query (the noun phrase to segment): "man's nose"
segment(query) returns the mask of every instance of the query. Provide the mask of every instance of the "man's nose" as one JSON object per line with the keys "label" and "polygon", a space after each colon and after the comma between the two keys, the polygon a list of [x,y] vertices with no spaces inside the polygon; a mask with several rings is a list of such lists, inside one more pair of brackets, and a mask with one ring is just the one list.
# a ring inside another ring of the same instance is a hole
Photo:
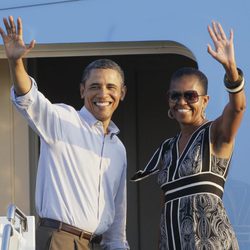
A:
{"label": "man's nose", "polygon": [[104,86],[103,86],[99,89],[98,94],[99,96],[103,96],[107,95],[108,91],[108,89]]}

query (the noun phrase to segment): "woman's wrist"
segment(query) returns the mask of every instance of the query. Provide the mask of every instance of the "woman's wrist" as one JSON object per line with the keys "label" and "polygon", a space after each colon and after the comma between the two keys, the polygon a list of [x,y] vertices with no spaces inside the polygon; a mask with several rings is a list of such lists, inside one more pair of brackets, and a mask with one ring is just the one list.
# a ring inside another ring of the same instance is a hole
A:
{"label": "woman's wrist", "polygon": [[230,93],[235,94],[243,90],[244,86],[244,77],[243,73],[241,69],[237,68],[238,76],[237,80],[233,81],[234,80],[229,79],[227,74],[225,74],[224,79],[224,83],[226,90]]}
{"label": "woman's wrist", "polygon": [[238,72],[237,68],[238,69],[235,61],[231,62],[226,65],[223,65],[224,68],[226,73],[227,78],[229,82],[233,82],[237,81],[238,77]]}

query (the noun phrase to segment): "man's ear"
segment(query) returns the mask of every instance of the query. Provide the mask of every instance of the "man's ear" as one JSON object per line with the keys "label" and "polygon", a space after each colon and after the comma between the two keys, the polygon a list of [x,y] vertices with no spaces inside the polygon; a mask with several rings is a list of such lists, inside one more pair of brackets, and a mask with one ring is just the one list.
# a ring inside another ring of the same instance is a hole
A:
{"label": "man's ear", "polygon": [[85,95],[85,88],[84,84],[81,83],[80,86],[80,95],[81,99],[84,99]]}
{"label": "man's ear", "polygon": [[121,92],[121,96],[120,100],[123,101],[125,97],[127,92],[127,88],[125,84],[124,86],[123,84]]}

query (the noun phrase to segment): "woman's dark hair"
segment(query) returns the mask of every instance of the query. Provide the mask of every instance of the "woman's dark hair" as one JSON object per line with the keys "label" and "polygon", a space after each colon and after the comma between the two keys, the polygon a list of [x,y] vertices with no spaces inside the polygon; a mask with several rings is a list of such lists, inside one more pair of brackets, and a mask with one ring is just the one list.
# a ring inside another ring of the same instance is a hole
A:
{"label": "woman's dark hair", "polygon": [[109,59],[105,59],[105,58],[103,59],[99,59],[92,62],[85,68],[81,79],[81,84],[85,84],[85,83],[88,78],[90,74],[91,70],[96,69],[110,69],[114,70],[118,72],[121,78],[122,82],[123,85],[124,83],[124,73],[120,66],[116,63],[113,61]]}
{"label": "woman's dark hair", "polygon": [[208,80],[205,74],[203,73],[199,70],[195,68],[189,67],[183,67],[174,72],[172,76],[171,75],[170,84],[178,79],[182,78],[184,76],[196,76],[199,81],[204,91],[203,95],[204,94],[207,94],[208,86]]}

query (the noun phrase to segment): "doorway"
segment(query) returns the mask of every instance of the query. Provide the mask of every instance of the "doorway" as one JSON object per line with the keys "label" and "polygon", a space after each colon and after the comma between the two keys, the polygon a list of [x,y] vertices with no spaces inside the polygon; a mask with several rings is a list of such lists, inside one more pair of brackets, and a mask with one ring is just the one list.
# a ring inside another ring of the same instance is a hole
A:
{"label": "doorway", "polygon": [[[188,66],[197,68],[198,66],[195,60],[189,57],[174,53],[170,54],[144,54],[101,56],[113,60],[119,64],[123,69],[125,74],[125,80],[128,90],[126,98],[121,104],[113,116],[113,120],[120,129],[120,138],[123,142],[127,150],[128,164],[128,202],[127,233],[130,248],[134,250],[150,250],[157,249],[159,217],[160,215],[160,190],[157,184],[156,176],[152,176],[145,180],[139,183],[131,183],[129,179],[138,169],[143,169],[148,160],[163,140],[174,135],[178,130],[177,124],[168,118],[167,114],[168,108],[166,100],[166,93],[171,75],[175,70],[181,67]],[[28,59],[28,68],[29,74],[35,78],[38,84],[38,89],[53,103],[65,103],[80,109],[83,104],[79,94],[79,84],[83,70],[87,64],[96,59],[100,58],[100,56],[80,56],[78,57],[61,57]],[[31,178],[35,179],[35,173],[33,173]],[[34,196],[30,198],[34,203]],[[32,165],[31,169],[36,169]]]}

